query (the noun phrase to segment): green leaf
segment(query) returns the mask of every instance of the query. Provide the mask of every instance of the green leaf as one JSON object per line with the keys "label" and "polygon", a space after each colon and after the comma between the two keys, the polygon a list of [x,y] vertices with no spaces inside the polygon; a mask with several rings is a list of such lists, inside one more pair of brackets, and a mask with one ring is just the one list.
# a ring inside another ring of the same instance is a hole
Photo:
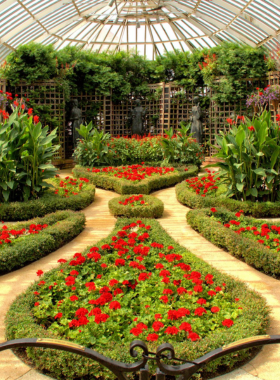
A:
{"label": "green leaf", "polygon": [[239,147],[241,148],[243,142],[246,136],[246,134],[243,128],[240,128],[237,133],[235,139],[236,137],[236,142]]}
{"label": "green leaf", "polygon": [[258,169],[255,169],[252,171],[258,175],[262,176],[266,176],[266,174],[265,169],[261,168],[256,168]]}
{"label": "green leaf", "polygon": [[4,190],[2,193],[5,201],[7,202],[8,200],[10,195],[10,191],[8,190]]}
{"label": "green leaf", "polygon": [[238,183],[237,182],[236,187],[239,192],[242,192],[244,187],[244,183]]}
{"label": "green leaf", "polygon": [[258,192],[256,188],[251,188],[250,190],[252,195],[255,197],[259,196],[258,195]]}

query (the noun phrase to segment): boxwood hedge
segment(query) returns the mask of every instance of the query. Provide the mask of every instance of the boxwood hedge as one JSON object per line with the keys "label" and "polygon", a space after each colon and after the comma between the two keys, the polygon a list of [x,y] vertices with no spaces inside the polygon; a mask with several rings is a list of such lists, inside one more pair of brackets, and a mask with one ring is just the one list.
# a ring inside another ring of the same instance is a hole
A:
{"label": "boxwood hedge", "polygon": [[235,211],[236,212],[242,209],[246,215],[251,215],[257,218],[266,217],[280,217],[280,202],[265,202],[261,203],[248,201],[244,202],[236,200],[230,198],[205,196],[203,197],[190,190],[189,189],[185,181],[181,183],[176,185],[175,189],[177,198],[179,202],[189,207],[194,209],[199,208],[223,207],[231,211]]}
{"label": "boxwood hedge", "polygon": [[48,227],[47,227],[37,234],[32,234],[18,238],[10,245],[5,245],[0,248],[0,275],[22,267],[27,264],[39,259],[48,254],[54,251],[68,242],[78,235],[84,229],[85,223],[85,216],[83,213],[79,213],[67,210],[68,211],[58,211],[41,218],[32,219],[27,222],[23,222],[9,225],[9,229],[21,230],[23,228],[28,229],[31,224],[48,224]]}
{"label": "boxwood hedge", "polygon": [[[251,290],[243,283],[225,274],[221,273],[182,247],[167,234],[156,220],[142,219],[143,223],[148,224],[152,227],[149,233],[156,242],[159,236],[162,244],[172,245],[175,252],[180,253],[189,264],[204,275],[211,273],[219,283],[225,282],[231,298],[238,297],[240,305],[243,309],[243,313],[229,330],[220,330],[196,342],[188,340],[181,342],[172,341],[177,357],[184,358],[191,361],[217,348],[234,341],[248,337],[265,333],[268,325],[268,309],[264,299],[257,293]],[[34,348],[28,347],[27,355],[37,367],[57,379],[67,379],[98,378],[99,380],[112,378],[108,371],[98,364],[81,357],[65,352],[60,352],[49,349]],[[58,333],[50,332],[45,326],[37,324],[36,320],[32,314],[32,309],[36,300],[33,292],[38,289],[36,282],[29,289],[15,299],[6,316],[6,336],[8,340],[20,338],[38,337],[43,338],[58,338]],[[231,368],[237,363],[248,359],[250,352],[246,349],[219,359],[207,365],[203,370],[214,374],[220,366]],[[129,354],[129,344],[120,346],[112,342],[103,350],[102,354],[116,360],[124,362],[133,362],[137,359],[132,359]],[[128,224],[136,221],[136,219],[121,219],[117,221],[116,227],[108,237],[97,244],[98,248],[111,242],[113,236],[123,227]],[[45,280],[53,276],[56,268],[43,275]],[[152,341],[149,345],[150,351],[155,351],[157,343]],[[151,370],[154,368],[152,364]]]}
{"label": "boxwood hedge", "polygon": [[95,186],[88,184],[83,189],[83,190],[76,195],[71,195],[67,198],[54,194],[53,190],[46,191],[39,199],[31,200],[24,202],[16,202],[4,203],[0,205],[0,220],[5,221],[18,221],[27,220],[36,217],[43,217],[43,216],[58,210],[69,210],[78,211],[83,209],[90,205],[93,202],[95,194]]}
{"label": "boxwood hedge", "polygon": [[162,201],[155,197],[147,195],[143,195],[143,200],[149,204],[145,206],[136,206],[132,207],[128,205],[119,204],[120,201],[123,202],[130,196],[128,195],[122,195],[124,196],[114,198],[110,200],[108,204],[111,214],[117,217],[136,217],[155,218],[159,218],[162,216],[164,209],[164,205]]}
{"label": "boxwood hedge", "polygon": [[[237,234],[232,230],[224,226],[208,216],[212,214],[210,209],[199,209],[197,210],[192,210],[187,213],[187,220],[191,227],[203,235],[208,240],[219,247],[225,248],[233,255],[243,260],[248,264],[265,273],[274,276],[280,276],[280,252],[275,252],[267,248],[256,241]],[[225,217],[229,220],[236,219],[235,214],[224,208],[216,208],[215,216]],[[249,221],[250,225],[258,226],[262,225],[264,221],[257,220],[250,217],[245,217],[245,221]],[[275,225],[275,223],[266,222],[268,226]]]}
{"label": "boxwood hedge", "polygon": [[182,181],[187,178],[195,175],[198,173],[198,169],[196,166],[192,166],[188,167],[188,171],[185,171],[185,168],[177,168],[175,173],[170,174],[161,176],[157,175],[144,179],[137,183],[124,179],[118,178],[104,174],[96,174],[89,171],[85,168],[80,166],[76,166],[73,170],[73,175],[77,178],[81,177],[86,178],[93,184],[99,187],[110,190],[111,189],[120,194],[148,194],[152,191],[163,188],[172,186]]}

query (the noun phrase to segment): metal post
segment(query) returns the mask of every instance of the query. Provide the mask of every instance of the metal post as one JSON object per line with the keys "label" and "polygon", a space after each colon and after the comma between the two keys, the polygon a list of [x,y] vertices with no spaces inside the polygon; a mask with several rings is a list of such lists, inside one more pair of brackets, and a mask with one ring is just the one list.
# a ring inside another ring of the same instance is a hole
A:
{"label": "metal post", "polygon": [[165,374],[162,372],[161,372],[159,368],[157,368],[156,375],[156,380],[166,380]]}
{"label": "metal post", "polygon": [[140,369],[140,373],[139,380],[149,380],[149,372],[148,365],[146,365],[145,368]]}

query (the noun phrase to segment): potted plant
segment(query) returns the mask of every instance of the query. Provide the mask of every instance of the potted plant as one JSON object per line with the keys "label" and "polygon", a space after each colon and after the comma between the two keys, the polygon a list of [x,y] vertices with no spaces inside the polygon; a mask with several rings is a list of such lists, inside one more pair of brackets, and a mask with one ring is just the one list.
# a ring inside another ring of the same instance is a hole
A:
{"label": "potted plant", "polygon": [[280,85],[268,85],[264,90],[264,97],[266,102],[268,103],[268,102],[272,103],[275,111],[277,110],[280,100]]}
{"label": "potted plant", "polygon": [[248,107],[252,106],[254,110],[255,113],[258,113],[261,107],[263,107],[266,102],[265,99],[264,93],[261,88],[256,88],[257,91],[254,92],[247,98],[246,103],[247,107]]}

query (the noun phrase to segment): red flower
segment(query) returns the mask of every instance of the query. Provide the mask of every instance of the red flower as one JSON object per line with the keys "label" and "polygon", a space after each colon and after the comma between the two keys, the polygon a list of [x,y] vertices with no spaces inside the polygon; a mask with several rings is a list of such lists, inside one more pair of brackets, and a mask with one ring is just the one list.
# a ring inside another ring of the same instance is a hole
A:
{"label": "red flower", "polygon": [[33,113],[33,108],[29,108],[27,112],[29,116],[30,115]]}
{"label": "red flower", "polygon": [[34,306],[39,306],[39,302],[36,302],[35,301]]}
{"label": "red flower", "polygon": [[143,330],[139,328],[135,327],[131,329],[130,332],[132,334],[135,336],[140,336],[138,335],[142,334]]}
{"label": "red flower", "polygon": [[230,319],[225,319],[222,323],[222,325],[229,328],[230,327],[235,323]]}
{"label": "red flower", "polygon": [[177,335],[179,331],[175,326],[170,327],[170,326],[165,330],[165,334],[172,335]]}
{"label": "red flower", "polygon": [[188,338],[192,340],[193,341],[199,340],[200,339],[199,335],[193,332],[190,332],[188,336]]}
{"label": "red flower", "polygon": [[194,314],[198,316],[202,316],[202,315],[207,313],[208,312],[204,309],[206,308],[200,307],[199,307],[195,310]]}
{"label": "red flower", "polygon": [[213,213],[218,211],[215,209],[217,208],[212,208],[210,209],[212,213],[213,211]]}
{"label": "red flower", "polygon": [[155,318],[156,320],[161,319],[162,319],[162,315],[160,314],[155,314]]}
{"label": "red flower", "polygon": [[39,276],[40,277],[44,272],[41,270],[39,270],[36,272],[37,276]]}
{"label": "red flower", "polygon": [[35,114],[33,121],[34,119],[34,124],[37,124],[39,121],[39,117],[36,115]]}
{"label": "red flower", "polygon": [[101,268],[105,269],[106,267],[107,269],[107,264],[103,263],[102,265],[101,263]]}
{"label": "red flower", "polygon": [[57,313],[54,318],[57,319],[61,318],[63,315],[61,312],[59,313]]}
{"label": "red flower", "polygon": [[184,331],[189,332],[193,329],[192,328],[190,324],[186,322],[184,322],[180,325],[179,330],[180,330]]}
{"label": "red flower", "polygon": [[76,295],[72,295],[71,297],[70,295],[70,300],[73,302],[78,300],[78,297]]}
{"label": "red flower", "polygon": [[114,310],[121,309],[121,306],[119,302],[117,301],[112,301],[109,306],[109,310],[110,309]]}
{"label": "red flower", "polygon": [[156,333],[152,333],[148,335],[147,338],[148,341],[157,341],[159,337]]}
{"label": "red flower", "polygon": [[161,295],[160,300],[162,300],[162,302],[166,304],[167,302],[168,304],[168,296],[162,296]]}
{"label": "red flower", "polygon": [[106,322],[106,321],[109,317],[109,315],[105,314],[97,314],[95,317],[95,323],[100,324],[102,322]]}
{"label": "red flower", "polygon": [[214,306],[211,308],[211,312],[214,313],[216,313],[220,311],[220,308],[216,306]]}
{"label": "red flower", "polygon": [[124,266],[125,264],[125,260],[123,259],[116,259],[115,261],[115,265],[118,266]]}
{"label": "red flower", "polygon": [[157,321],[153,323],[152,328],[153,328],[155,332],[158,332],[162,327],[163,329],[164,325],[162,322],[158,321]]}
{"label": "red flower", "polygon": [[251,131],[255,131],[255,130],[254,126],[251,126],[247,128]]}
{"label": "red flower", "polygon": [[197,300],[197,303],[201,305],[206,304],[207,301],[205,299],[201,298]]}

